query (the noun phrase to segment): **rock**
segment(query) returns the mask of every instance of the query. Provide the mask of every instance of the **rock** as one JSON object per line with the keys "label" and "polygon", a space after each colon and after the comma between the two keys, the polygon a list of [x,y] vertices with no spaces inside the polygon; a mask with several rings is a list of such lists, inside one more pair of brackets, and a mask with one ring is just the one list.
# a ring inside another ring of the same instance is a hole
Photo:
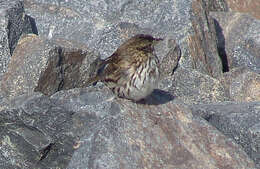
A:
{"label": "rock", "polygon": [[229,11],[228,4],[227,6],[226,0],[216,0],[214,1],[206,0],[201,1],[207,5],[204,6],[208,8],[207,9],[210,11],[216,11],[214,12],[218,11],[221,12],[225,11]]}
{"label": "rock", "polygon": [[[47,95],[50,95],[60,90],[84,86],[84,83],[91,73],[89,69],[91,64],[97,57],[92,52],[85,48],[80,49],[76,48],[78,44],[60,39],[55,41],[51,41],[33,34],[29,34],[21,38],[16,48],[12,57],[7,71],[3,77],[1,89],[5,96],[6,97],[12,97],[35,91],[39,91]],[[78,47],[82,47],[84,45],[79,45]],[[66,48],[68,47],[74,47],[72,48]]]}
{"label": "rock", "polygon": [[235,168],[254,168],[254,164],[246,156],[232,140],[226,138],[220,133],[201,119],[193,119],[189,110],[182,106],[171,102],[161,105],[156,106],[152,105],[142,105],[119,99],[115,102],[121,108],[117,111],[103,119],[102,122],[92,126],[90,131],[86,130],[86,133],[81,138],[79,142],[79,148],[75,151],[67,169],[78,168],[145,168],[227,168],[231,166]]}
{"label": "rock", "polygon": [[68,111],[54,101],[45,96],[36,93],[29,96],[21,96],[11,103],[14,107],[13,108],[0,111],[0,122],[1,134],[0,138],[1,142],[0,157],[0,168],[18,168],[22,169],[35,168],[65,168],[68,163],[68,160],[64,160],[70,158],[73,152],[73,145],[75,142],[75,138],[70,134],[69,130],[72,125],[72,118],[73,112]]}
{"label": "rock", "polygon": [[[259,102],[251,102],[259,99],[258,92],[259,88],[258,39],[258,23],[255,19],[230,13],[224,0],[211,1],[207,0],[132,1],[110,1],[96,0],[82,1],[24,0],[25,14],[23,20],[22,32],[29,35],[21,36],[12,54],[7,70],[1,79],[0,94],[0,168],[43,168],[162,168],[244,168],[251,169],[256,168],[254,162],[259,166]],[[103,83],[99,82],[94,86],[86,86],[85,81],[91,76],[97,73],[97,66],[101,59],[108,57],[126,40],[138,33],[150,34],[164,39],[154,48],[160,62],[162,76],[159,88],[143,101],[137,103],[124,99],[117,98]],[[241,25],[241,29],[233,28],[232,22]],[[248,34],[241,35],[239,31],[243,33],[249,28]],[[233,100],[241,103],[225,102]],[[228,27],[233,29],[230,34]],[[252,24],[246,27],[244,23]],[[241,42],[237,36],[242,37]]]}
{"label": "rock", "polygon": [[17,97],[9,102],[10,108],[0,111],[1,135],[0,139],[2,143],[0,151],[1,151],[0,162],[4,168],[19,168],[23,169],[30,168],[115,168],[195,168],[226,168],[230,166],[237,168],[254,168],[254,164],[237,144],[223,135],[204,120],[199,117],[193,117],[190,110],[186,106],[169,101],[163,104],[154,105],[142,104],[137,104],[127,100],[115,98],[111,95],[111,91],[99,82],[97,86],[85,89],[74,89],[58,92],[50,98],[39,93],[34,93]]}
{"label": "rock", "polygon": [[229,72],[224,73],[222,77],[219,78],[219,79],[221,83],[224,87],[225,89],[225,93],[229,96],[230,100],[235,101],[241,102],[256,101],[260,101],[260,75],[256,73],[251,71],[248,69],[244,67],[241,67],[233,69]]}
{"label": "rock", "polygon": [[248,15],[239,13],[229,12],[228,13],[224,12],[218,12],[210,14],[215,19],[215,23],[217,32],[219,52],[222,58],[225,58],[225,66],[226,72],[233,68],[242,66],[247,67],[256,72],[260,73],[260,43],[259,39],[260,29],[260,21]]}
{"label": "rock", "polygon": [[258,1],[251,1],[235,0],[226,0],[226,4],[227,3],[229,8],[233,11],[234,11],[242,13],[247,13],[257,18],[258,19],[260,19],[260,11],[259,13],[260,2]]}
{"label": "rock", "polygon": [[260,74],[258,74],[254,72],[245,72],[234,79],[231,84],[230,89],[230,93],[232,99],[233,97],[234,101],[236,101],[240,102],[245,101],[260,101]]}
{"label": "rock", "polygon": [[180,67],[174,72],[174,75],[165,79],[160,82],[159,89],[160,89],[167,91],[173,95],[175,99],[177,99],[187,104],[191,104],[208,103],[220,102],[230,100],[223,87],[220,81],[207,75],[201,73],[196,71],[187,69]]}
{"label": "rock", "polygon": [[260,143],[259,137],[260,138],[259,126],[260,116],[260,102],[245,102],[241,103],[233,102],[226,102],[214,104],[194,105],[188,106],[192,109],[193,115],[198,115],[202,117],[215,127],[222,132],[227,136],[233,139],[237,143],[241,145],[246,152],[255,162],[258,168],[260,168],[260,162],[259,157],[260,151],[259,147]]}
{"label": "rock", "polygon": [[160,73],[161,79],[163,79],[172,75],[173,75],[174,70],[177,69],[178,64],[181,56],[181,51],[180,47],[176,42],[175,40],[171,39],[166,39],[162,42],[155,46],[155,51],[159,59],[160,67]]}
{"label": "rock", "polygon": [[185,56],[189,56],[189,61],[191,58],[192,67],[198,70],[203,73],[216,77],[220,76],[222,72],[222,64],[217,52],[216,35],[213,21],[209,16],[209,12],[208,8],[203,1],[192,1],[192,10],[193,14],[191,18],[191,22],[194,33],[187,37],[188,47],[189,50],[190,48],[190,56],[188,55]]}
{"label": "rock", "polygon": [[[95,0],[85,1],[80,3],[76,0],[55,2],[47,0],[24,0],[26,13],[34,18],[38,24],[39,34],[49,38],[63,37],[67,39],[85,43],[92,49],[101,54],[101,58],[103,59],[111,55],[125,41],[136,34],[141,33],[150,34],[155,37],[159,37],[167,39],[173,39],[179,47],[181,51],[181,58],[179,64],[187,68],[197,69],[199,71],[214,77],[221,75],[222,69],[222,64],[217,52],[215,30],[213,20],[208,16],[209,10],[220,10],[216,7],[220,7],[226,10],[223,0],[212,2],[206,0],[194,1],[190,0],[180,1],[156,1],[152,2],[145,0],[141,2],[133,1],[111,1],[107,2],[102,0]],[[167,45],[162,48],[168,48]]]}
{"label": "rock", "polygon": [[240,67],[232,69],[228,72],[223,73],[223,75],[218,78],[218,79],[223,86],[225,91],[225,94],[231,99],[229,100],[233,100],[231,98],[230,92],[231,84],[235,78],[242,74],[243,73],[247,71],[248,71],[248,69],[244,67]]}
{"label": "rock", "polygon": [[22,33],[26,31],[31,28],[31,25],[27,22],[25,22],[25,18],[24,7],[22,1],[18,0],[6,0],[1,2],[0,7],[0,45],[1,43],[0,52],[0,80],[2,76],[2,75],[7,69],[10,58],[13,52]]}

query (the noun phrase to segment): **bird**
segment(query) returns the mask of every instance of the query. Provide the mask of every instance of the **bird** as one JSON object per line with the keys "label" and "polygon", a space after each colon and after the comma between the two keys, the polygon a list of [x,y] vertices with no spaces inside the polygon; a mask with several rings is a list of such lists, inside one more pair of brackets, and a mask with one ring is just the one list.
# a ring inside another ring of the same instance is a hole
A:
{"label": "bird", "polygon": [[146,34],[137,34],[118,47],[118,49],[109,57],[103,60],[99,63],[98,72],[95,76],[88,79],[86,83],[89,85],[93,84],[99,81],[103,82],[107,86],[119,97],[135,101],[139,101],[146,98],[147,96],[151,94],[156,87],[160,78],[159,60],[154,51],[154,46],[164,39],[158,38],[154,38],[150,35]]}

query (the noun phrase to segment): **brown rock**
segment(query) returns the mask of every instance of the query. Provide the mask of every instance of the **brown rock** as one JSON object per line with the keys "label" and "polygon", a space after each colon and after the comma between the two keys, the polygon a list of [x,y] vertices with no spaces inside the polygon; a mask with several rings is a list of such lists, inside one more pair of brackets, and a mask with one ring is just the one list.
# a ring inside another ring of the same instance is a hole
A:
{"label": "brown rock", "polygon": [[[119,99],[115,103],[120,105],[120,114],[116,113],[106,118],[100,123],[92,128],[91,132],[89,131],[84,135],[80,141],[80,147],[75,152],[68,167],[70,169],[77,167],[88,168],[94,168],[98,166],[102,168],[146,168],[150,169],[165,168],[169,169],[178,168],[182,169],[187,168],[191,169],[220,168],[224,169],[229,168],[254,168],[254,164],[242,150],[239,146],[235,144],[232,140],[227,138],[218,131],[203,120],[199,118],[195,119],[191,114],[190,110],[184,106],[170,102],[159,106],[134,104],[125,100]],[[79,118],[73,122],[79,124],[83,120]],[[83,159],[82,157],[88,157]]]}
{"label": "brown rock", "polygon": [[241,0],[226,0],[227,3],[229,8],[233,11],[235,11],[243,13],[248,13],[253,16],[259,19],[260,19],[260,1],[256,0],[249,1]]}
{"label": "brown rock", "polygon": [[[52,42],[44,38],[39,37],[33,34],[20,38],[17,48],[15,50],[7,71],[3,77],[1,89],[7,97],[20,95],[29,92],[38,91],[48,95],[50,95],[60,90],[78,87],[84,85],[84,81],[88,78],[90,71],[87,70],[96,57],[92,52],[88,52],[86,48],[76,49],[83,46],[75,44],[64,40],[57,40]],[[62,45],[58,45],[60,41]],[[68,47],[75,47],[73,48],[66,48]]]}
{"label": "brown rock", "polygon": [[260,128],[259,122],[260,116],[260,101],[248,102],[232,102],[228,101],[230,102],[226,102],[211,104],[205,104],[189,105],[189,107],[192,111],[193,115],[202,117],[208,121],[212,125],[228,137],[233,139],[236,143],[240,145],[252,160],[253,159],[257,167],[255,168],[260,168],[260,161],[259,156],[260,152],[259,148]]}
{"label": "brown rock", "polygon": [[175,40],[166,38],[163,42],[164,43],[160,43],[156,46],[155,51],[157,51],[160,62],[160,73],[161,79],[172,75],[174,70],[176,69],[181,56],[181,51],[180,47],[176,42]]}
{"label": "brown rock", "polygon": [[191,57],[192,67],[199,70],[199,71],[207,74],[214,77],[218,77],[222,72],[222,65],[221,60],[218,55],[217,48],[216,39],[216,35],[213,20],[209,18],[209,11],[202,1],[193,1],[192,6],[192,11],[194,16],[192,17],[191,22],[194,33],[194,35],[190,35],[187,39],[188,45],[190,52]]}

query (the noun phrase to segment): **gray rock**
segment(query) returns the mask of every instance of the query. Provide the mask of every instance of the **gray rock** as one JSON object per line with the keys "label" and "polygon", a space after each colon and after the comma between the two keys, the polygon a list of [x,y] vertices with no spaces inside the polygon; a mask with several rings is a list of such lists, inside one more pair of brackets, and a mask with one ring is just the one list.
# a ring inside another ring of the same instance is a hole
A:
{"label": "gray rock", "polygon": [[0,111],[0,122],[1,134],[0,138],[1,142],[0,157],[0,164],[6,168],[19,168],[23,169],[34,168],[65,168],[68,162],[64,159],[69,159],[73,152],[74,136],[68,132],[72,125],[72,118],[73,112],[68,111],[54,101],[45,96],[38,94],[33,94],[29,96],[21,96],[12,103],[9,103],[13,106],[11,109],[7,109]]}
{"label": "gray rock", "polygon": [[194,119],[191,115],[190,111],[183,106],[172,102],[155,106],[149,105],[136,104],[122,99],[117,99],[115,105],[120,109],[105,117],[99,124],[92,125],[91,129],[85,131],[79,142],[79,148],[75,151],[69,164],[67,169],[100,168],[104,169],[113,168],[113,169],[122,168],[130,169],[137,168],[226,168],[230,166],[237,168],[254,168],[254,164],[246,160],[246,155],[234,144],[232,140],[226,138],[200,118]]}
{"label": "gray rock", "polygon": [[91,64],[97,57],[89,50],[84,45],[75,43],[60,39],[56,39],[55,41],[51,41],[33,34],[29,34],[20,39],[18,44],[11,59],[7,72],[5,73],[1,82],[1,89],[5,97],[12,97],[31,92],[38,91],[48,95],[50,95],[60,90],[78,87],[82,87],[87,79],[94,70],[90,71]]}
{"label": "gray rock", "polygon": [[260,151],[259,147],[260,143],[259,123],[260,119],[260,102],[245,102],[241,103],[231,102],[227,102],[225,103],[214,104],[202,105],[194,105],[188,106],[192,109],[193,115],[199,115],[205,119],[219,130],[229,137],[233,139],[236,143],[240,144],[247,153],[256,163],[258,168],[260,167],[260,163],[259,159]]}
{"label": "gray rock", "polygon": [[174,98],[179,100],[187,104],[192,104],[209,103],[220,102],[230,100],[230,99],[226,93],[220,81],[207,75],[201,73],[193,70],[186,69],[182,67],[180,67],[174,72],[173,76],[166,78],[160,82],[159,87],[161,89],[170,93],[174,96]]}
{"label": "gray rock", "polygon": [[20,37],[24,32],[24,34],[31,33],[36,33],[37,35],[37,30],[34,19],[24,13],[24,5],[22,1],[20,0],[6,0],[1,2],[0,7],[0,45],[1,43],[0,52],[0,80],[4,72],[6,72],[10,58],[17,44]]}
{"label": "gray rock", "polygon": [[210,15],[215,19],[215,23],[217,31],[218,43],[218,47],[221,55],[225,60],[226,71],[236,67],[247,67],[253,71],[260,73],[260,44],[259,40],[260,28],[260,21],[254,18],[249,15],[240,13],[232,12],[215,12]]}
{"label": "gray rock", "polygon": [[23,27],[24,21],[23,23],[24,16],[24,12],[23,3],[19,0],[5,0],[7,1],[2,1],[0,4],[0,45],[1,43],[0,52],[0,79],[2,75],[7,69],[10,57],[11,56],[20,36],[22,33]]}
{"label": "gray rock", "polygon": [[222,71],[222,64],[217,52],[215,30],[213,21],[208,16],[209,10],[217,10],[217,6],[221,7],[225,10],[221,0],[210,4],[209,1],[194,1],[190,0],[174,1],[154,1],[152,4],[149,0],[137,1],[105,1],[101,0],[79,1],[78,0],[66,1],[32,0],[25,0],[25,9],[27,14],[35,18],[39,34],[49,38],[62,37],[66,39],[83,42],[87,44],[92,49],[100,53],[102,58],[108,57],[125,41],[136,34],[141,33],[151,34],[156,37],[158,37],[175,40],[179,46],[181,51],[181,55],[180,64],[187,68],[191,68],[196,69],[211,76],[216,77],[220,75]]}
{"label": "gray rock", "polygon": [[[253,160],[259,165],[259,118],[258,111],[259,103],[253,102],[236,104],[232,103],[215,103],[229,100],[250,101],[258,98],[258,74],[242,69],[237,71],[232,67],[232,72],[222,75],[222,64],[229,63],[229,58],[224,58],[221,52],[216,46],[226,48],[223,40],[216,36],[216,18],[210,18],[209,11],[226,11],[227,7],[223,0],[211,1],[207,0],[151,1],[146,0],[138,1],[116,0],[112,1],[94,0],[87,1],[71,0],[24,0],[26,14],[23,21],[22,32],[40,34],[40,36],[30,34],[22,37],[13,49],[13,54],[7,71],[1,80],[0,93],[0,168],[43,168],[146,168],[245,168],[250,169],[255,167]],[[101,58],[107,58],[126,40],[138,33],[150,34],[165,39],[155,48],[161,64],[162,80],[159,86],[144,102],[134,103],[128,100],[118,98],[102,83],[98,83],[94,86],[85,88],[85,81],[91,76],[97,72],[97,65]],[[258,42],[252,25],[243,29],[250,28],[251,33],[242,49],[234,55],[235,61],[234,68],[244,64],[257,73],[257,62],[252,62],[254,54],[258,52]],[[253,19],[244,19],[250,23],[259,24]],[[208,122],[220,127],[219,130],[211,126]],[[251,53],[244,52],[244,48],[248,49]],[[247,81],[251,84],[247,89]],[[252,68],[247,64],[253,63]],[[222,60],[218,57],[220,52]],[[219,132],[220,129],[226,136]],[[227,137],[235,139],[236,143],[231,139]],[[250,59],[245,61],[241,58]],[[237,37],[232,35],[236,41]]]}
{"label": "gray rock", "polygon": [[229,12],[229,8],[227,3],[226,0],[214,0],[216,1],[203,0],[203,2],[207,5],[205,5],[209,10],[210,11],[220,11],[218,12],[223,11],[221,12],[225,11],[227,12],[228,10]]}
{"label": "gray rock", "polygon": [[260,101],[260,75],[252,71],[245,67],[238,67],[240,68],[235,68],[233,69],[229,72],[224,73],[222,77],[219,78],[219,79],[221,83],[224,87],[226,95],[229,96],[230,100],[235,101],[241,102],[256,101]]}
{"label": "gray rock", "polygon": [[0,164],[6,168],[20,168],[24,169],[31,168],[37,169],[54,168],[148,168],[223,168],[231,166],[235,168],[255,168],[253,163],[237,144],[223,135],[204,120],[199,117],[193,117],[190,110],[186,106],[169,101],[163,104],[137,104],[127,100],[115,98],[111,95],[111,91],[99,82],[98,86],[85,89],[73,89],[59,92],[49,98],[39,93],[17,97],[9,102],[10,108],[0,111],[1,143]]}

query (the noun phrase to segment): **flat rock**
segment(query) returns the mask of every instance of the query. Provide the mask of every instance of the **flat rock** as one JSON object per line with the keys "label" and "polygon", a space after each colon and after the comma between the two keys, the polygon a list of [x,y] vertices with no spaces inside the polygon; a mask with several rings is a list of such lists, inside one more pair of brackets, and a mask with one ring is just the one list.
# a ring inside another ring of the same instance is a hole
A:
{"label": "flat rock", "polygon": [[222,102],[224,103],[197,105],[189,105],[194,115],[198,115],[206,120],[227,136],[233,139],[237,143],[241,145],[246,152],[255,162],[258,168],[260,168],[260,163],[259,158],[260,152],[259,148],[260,140],[259,141],[260,135],[260,130],[259,126],[260,116],[260,102],[245,102],[241,103],[233,102]]}

